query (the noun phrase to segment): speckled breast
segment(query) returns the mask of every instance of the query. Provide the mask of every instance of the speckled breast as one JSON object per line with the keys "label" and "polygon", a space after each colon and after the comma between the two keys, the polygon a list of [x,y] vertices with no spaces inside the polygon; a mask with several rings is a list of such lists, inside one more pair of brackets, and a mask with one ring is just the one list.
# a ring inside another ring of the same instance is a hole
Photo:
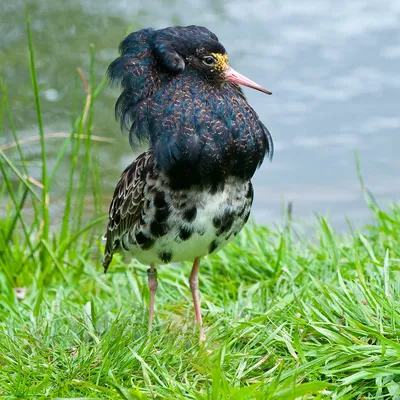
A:
{"label": "speckled breast", "polygon": [[159,180],[147,185],[144,195],[146,199],[142,214],[140,223],[123,235],[121,242],[122,248],[143,264],[163,264],[171,262],[189,260],[210,254],[220,249],[236,236],[248,220],[253,199],[253,190],[251,182],[231,177],[217,190],[198,187],[194,187],[187,191],[181,191],[171,190],[168,185]]}

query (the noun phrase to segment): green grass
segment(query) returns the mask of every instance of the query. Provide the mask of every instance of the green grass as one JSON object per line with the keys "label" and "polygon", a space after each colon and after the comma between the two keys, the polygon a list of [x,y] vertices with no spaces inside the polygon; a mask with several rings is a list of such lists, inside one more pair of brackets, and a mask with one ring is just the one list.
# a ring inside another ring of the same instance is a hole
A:
{"label": "green grass", "polygon": [[[316,218],[314,230],[307,234],[290,222],[282,229],[251,225],[231,244],[216,255],[203,260],[200,275],[201,300],[207,339],[204,344],[199,344],[188,282],[190,264],[160,267],[154,332],[147,332],[147,310],[148,294],[145,267],[117,256],[106,276],[102,272],[99,227],[105,227],[96,157],[97,144],[91,136],[94,107],[105,81],[95,84],[93,76],[95,57],[93,46],[90,51],[89,84],[80,72],[85,90],[83,100],[77,95],[76,104],[82,103],[82,111],[74,116],[70,136],[61,142],[56,162],[49,171],[46,149],[45,122],[40,118],[40,95],[35,72],[33,40],[29,34],[30,65],[42,153],[42,186],[29,178],[30,171],[24,155],[24,143],[0,151],[0,327],[0,399],[80,398],[119,399],[159,398],[183,399],[400,399],[400,207],[394,205],[388,213],[379,208],[361,181],[374,223],[360,231],[338,236],[324,218]],[[52,227],[50,208],[59,166],[67,159],[69,167],[63,216],[60,226]],[[6,85],[1,83],[0,130],[11,129],[17,141],[18,135],[12,122],[12,107],[8,104]],[[87,198],[93,198],[93,213],[85,220],[83,212]]]}

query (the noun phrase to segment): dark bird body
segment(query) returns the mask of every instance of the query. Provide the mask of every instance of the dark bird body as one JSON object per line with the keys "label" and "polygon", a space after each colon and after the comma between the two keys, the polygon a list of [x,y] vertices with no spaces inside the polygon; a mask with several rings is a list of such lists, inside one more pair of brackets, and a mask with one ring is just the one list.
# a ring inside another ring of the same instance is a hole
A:
{"label": "dark bird body", "polygon": [[[191,278],[191,285],[196,311],[197,322],[201,323],[197,298],[197,275],[199,258],[219,250],[238,233],[248,219],[253,198],[253,190],[250,180],[267,153],[272,156],[272,141],[268,131],[246,100],[238,83],[269,93],[258,85],[237,73],[229,66],[226,52],[215,35],[203,27],[189,26],[158,30],[146,29],[130,34],[120,45],[121,56],[111,64],[108,71],[111,80],[121,83],[123,90],[116,104],[116,114],[120,119],[122,128],[128,129],[131,147],[144,140],[150,143],[150,149],[141,155],[124,171],[116,188],[111,205],[106,240],[104,266],[106,270],[115,251],[126,250],[142,263],[150,264],[149,283],[154,302],[156,282],[154,265],[174,261],[195,260]],[[150,328],[152,316],[152,300],[150,310]]]}

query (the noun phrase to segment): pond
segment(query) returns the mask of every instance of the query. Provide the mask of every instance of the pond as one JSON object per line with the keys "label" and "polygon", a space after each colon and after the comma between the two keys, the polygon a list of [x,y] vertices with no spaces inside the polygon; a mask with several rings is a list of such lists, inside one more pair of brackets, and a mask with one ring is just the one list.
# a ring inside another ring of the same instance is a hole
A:
{"label": "pond", "polygon": [[[135,30],[149,26],[157,28],[173,25],[201,24],[215,32],[228,51],[234,68],[272,91],[273,97],[245,89],[248,99],[272,134],[275,144],[275,154],[272,164],[266,160],[254,178],[255,190],[254,217],[257,222],[279,222],[282,217],[282,205],[293,202],[294,218],[305,222],[314,221],[314,213],[327,215],[337,228],[344,229],[346,215],[355,225],[369,221],[369,211],[363,197],[356,171],[355,151],[358,149],[364,181],[382,207],[399,200],[400,190],[400,2],[396,0],[344,1],[298,0],[274,1],[171,1],[51,0],[15,1],[0,4],[0,53],[1,73],[8,87],[8,95],[16,126],[23,137],[37,135],[36,117],[28,67],[28,54],[24,4],[28,5],[31,16],[46,132],[70,132],[75,88],[84,91],[77,83],[76,67],[80,67],[89,75],[89,44],[93,42],[96,52],[96,79],[101,80],[109,63],[115,58],[117,47],[131,23]],[[106,87],[96,104],[94,134],[115,139],[113,144],[99,146],[103,189],[108,202],[120,174],[135,156],[114,118],[114,105],[119,89]],[[33,172],[39,161],[39,143],[27,148]],[[6,135],[0,138],[0,145],[12,140],[11,132],[5,128]],[[54,155],[59,148],[56,140],[48,143]],[[64,182],[59,180],[60,193]]]}

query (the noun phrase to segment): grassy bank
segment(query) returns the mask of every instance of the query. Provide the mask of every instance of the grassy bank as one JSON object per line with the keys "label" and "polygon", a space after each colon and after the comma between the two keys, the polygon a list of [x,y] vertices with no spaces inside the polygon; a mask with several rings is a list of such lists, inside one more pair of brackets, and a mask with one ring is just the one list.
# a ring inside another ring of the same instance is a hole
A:
{"label": "grassy bank", "polygon": [[[280,230],[251,225],[231,244],[218,254],[202,261],[200,289],[207,340],[202,346],[198,342],[188,282],[190,264],[167,266],[159,270],[155,328],[150,336],[147,331],[147,296],[146,267],[117,258],[106,277],[102,272],[99,233],[105,225],[96,149],[101,139],[91,135],[96,102],[105,82],[94,82],[95,51],[90,49],[91,68],[85,73],[78,71],[76,98],[70,133],[65,137],[51,138],[59,141],[59,155],[50,166],[46,150],[50,139],[41,116],[40,92],[36,75],[33,40],[29,33],[30,70],[37,117],[38,142],[41,149],[40,174],[34,177],[26,154],[27,139],[20,137],[13,124],[12,107],[8,102],[6,83],[1,83],[0,129],[12,131],[15,141],[0,148],[0,397],[10,399],[74,398],[125,399],[152,398],[181,399],[400,399],[400,207],[393,207],[389,212],[381,211],[363,187],[374,223],[361,231],[337,236],[324,218],[316,218],[314,231],[306,235],[290,222]],[[62,165],[69,165],[61,171],[68,179],[59,223],[55,224],[51,213],[55,187]],[[92,206],[89,214],[86,208],[88,201]]]}
{"label": "grassy bank", "polygon": [[251,226],[225,250],[203,262],[200,285],[207,338],[205,345],[198,344],[187,280],[190,264],[160,268],[155,332],[148,336],[146,307],[148,295],[144,268],[132,262],[128,268],[119,260],[106,277],[102,274],[100,264],[78,254],[75,263],[61,257],[51,271],[61,270],[60,277],[45,285],[39,274],[26,289],[26,296],[16,291],[7,281],[5,272],[1,272],[0,319],[0,392],[13,398],[71,398],[93,397],[102,399],[121,398],[266,399],[317,398],[335,399],[400,398],[400,300],[399,261],[400,208],[390,214],[378,213],[375,227],[346,237],[338,237],[321,221],[321,227],[314,232],[314,240],[294,240],[293,230],[271,231],[264,227]]}

